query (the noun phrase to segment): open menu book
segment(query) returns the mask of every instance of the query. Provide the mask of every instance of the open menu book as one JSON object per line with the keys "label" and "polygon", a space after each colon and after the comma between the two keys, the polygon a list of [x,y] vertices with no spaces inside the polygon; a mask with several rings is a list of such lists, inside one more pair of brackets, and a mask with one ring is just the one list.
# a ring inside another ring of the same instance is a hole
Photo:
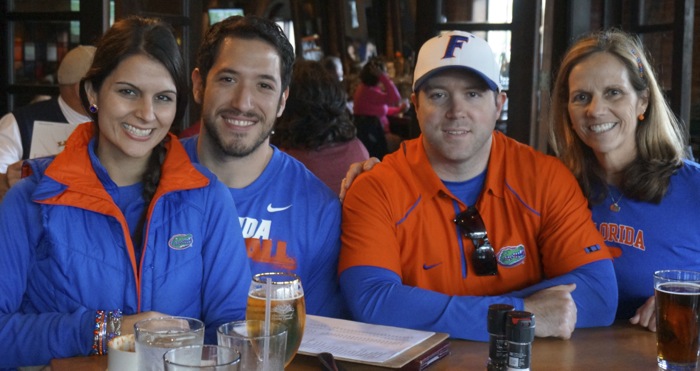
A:
{"label": "open menu book", "polygon": [[[427,354],[448,338],[448,334],[369,324],[365,323],[311,315],[307,315],[306,320],[303,339],[298,353],[315,356],[323,352],[332,353],[337,360],[361,363],[383,367],[398,368],[404,367],[410,362],[422,357],[434,358],[438,355]],[[440,358],[448,353],[449,349],[441,347]]]}

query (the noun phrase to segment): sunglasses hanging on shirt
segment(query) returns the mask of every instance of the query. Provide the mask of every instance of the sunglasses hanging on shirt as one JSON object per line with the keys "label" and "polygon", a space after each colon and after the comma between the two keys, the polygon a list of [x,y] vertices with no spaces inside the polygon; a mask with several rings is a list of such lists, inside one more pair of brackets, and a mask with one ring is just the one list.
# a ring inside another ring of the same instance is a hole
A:
{"label": "sunglasses hanging on shirt", "polygon": [[478,211],[474,206],[470,206],[464,211],[456,215],[454,222],[461,230],[464,236],[472,240],[475,248],[471,258],[475,273],[479,276],[497,275],[498,271],[496,258],[494,249],[489,242],[486,229],[482,219]]}

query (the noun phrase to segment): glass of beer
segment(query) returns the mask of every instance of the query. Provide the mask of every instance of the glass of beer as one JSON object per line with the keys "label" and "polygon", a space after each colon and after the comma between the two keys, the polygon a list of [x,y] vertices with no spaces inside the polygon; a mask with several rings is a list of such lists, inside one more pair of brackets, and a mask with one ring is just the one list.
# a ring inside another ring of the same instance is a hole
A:
{"label": "glass of beer", "polygon": [[[301,343],[306,319],[306,313],[304,295],[301,280],[297,275],[289,273],[273,272],[269,273],[254,274],[249,290],[246,314],[246,319],[264,321],[266,305],[267,293],[270,293],[270,321],[284,324],[288,330],[286,346],[285,367],[289,365],[296,354]],[[269,278],[270,287],[266,286]]]}
{"label": "glass of beer", "polygon": [[700,328],[700,272],[677,270],[662,270],[654,273],[655,303],[657,326],[657,360],[659,368],[665,370],[696,370],[698,365]]}

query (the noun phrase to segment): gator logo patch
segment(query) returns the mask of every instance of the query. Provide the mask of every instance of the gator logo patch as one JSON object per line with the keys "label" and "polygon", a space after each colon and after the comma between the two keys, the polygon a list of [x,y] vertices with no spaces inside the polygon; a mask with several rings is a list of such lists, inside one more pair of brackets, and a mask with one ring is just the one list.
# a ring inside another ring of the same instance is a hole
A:
{"label": "gator logo patch", "polygon": [[193,245],[193,238],[192,234],[177,234],[172,236],[168,242],[168,246],[172,249],[177,250],[183,250],[188,248]]}
{"label": "gator logo patch", "polygon": [[500,265],[507,267],[511,267],[522,263],[525,259],[525,249],[523,245],[505,247],[500,250],[497,255],[497,259]]}

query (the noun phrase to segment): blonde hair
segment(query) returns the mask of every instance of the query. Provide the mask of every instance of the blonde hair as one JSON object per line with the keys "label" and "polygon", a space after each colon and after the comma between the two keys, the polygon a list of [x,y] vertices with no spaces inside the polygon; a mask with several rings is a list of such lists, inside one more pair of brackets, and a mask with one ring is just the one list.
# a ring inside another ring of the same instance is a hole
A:
{"label": "blonde hair", "polygon": [[557,75],[552,93],[552,107],[549,117],[550,143],[554,151],[564,163],[575,175],[584,193],[593,204],[607,198],[608,190],[603,170],[590,148],[584,144],[574,131],[568,112],[569,90],[569,76],[572,69],[578,64],[595,53],[607,53],[615,57],[626,67],[631,84],[639,96],[648,93],[648,106],[644,115],[644,120],[639,122],[636,133],[637,154],[635,159],[624,171],[619,188],[625,196],[632,199],[657,203],[662,199],[668,189],[670,177],[681,165],[684,157],[684,138],[677,119],[666,102],[640,40],[636,37],[616,29],[611,29],[584,36],[572,45],[565,54]]}

